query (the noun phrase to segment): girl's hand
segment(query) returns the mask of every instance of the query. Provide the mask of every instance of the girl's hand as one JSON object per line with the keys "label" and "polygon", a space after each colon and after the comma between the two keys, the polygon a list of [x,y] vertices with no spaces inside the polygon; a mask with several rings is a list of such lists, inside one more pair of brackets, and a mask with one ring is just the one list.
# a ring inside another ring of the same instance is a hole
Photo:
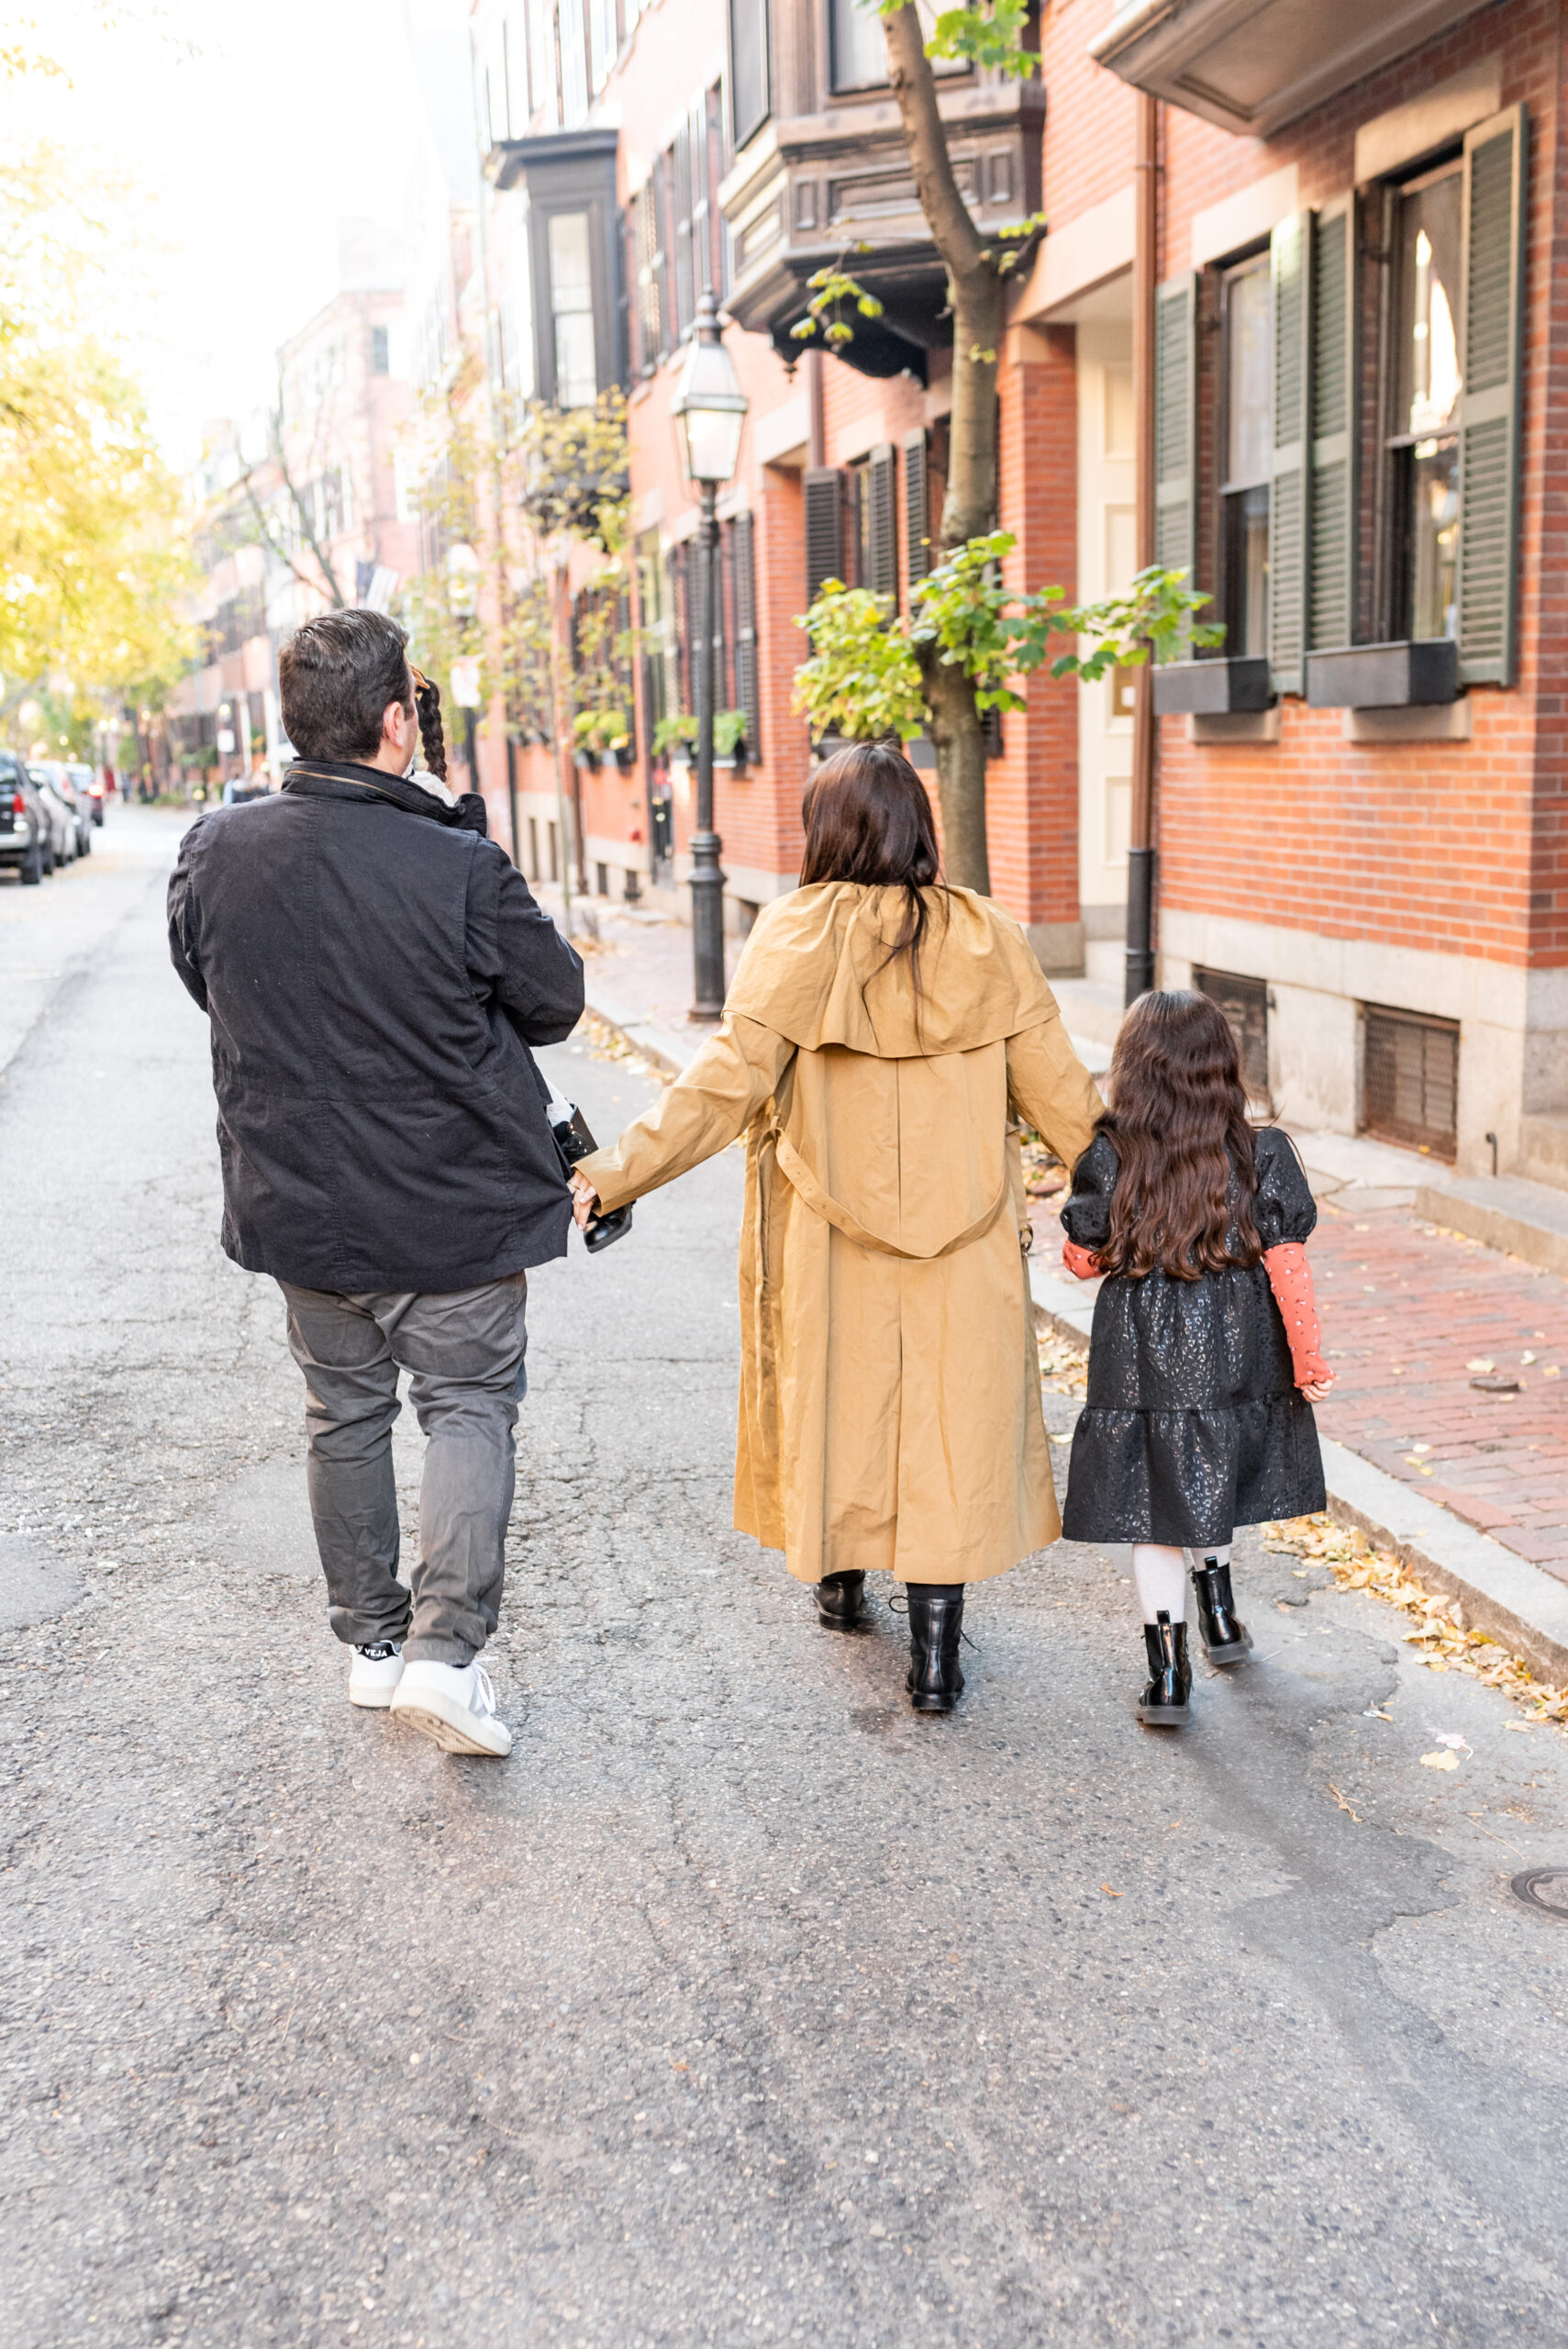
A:
{"label": "girl's hand", "polygon": [[597,1195],[593,1186],[579,1173],[574,1171],[571,1177],[574,1220],[579,1230],[584,1230],[597,1203]]}
{"label": "girl's hand", "polygon": [[1333,1381],[1333,1374],[1329,1373],[1325,1377],[1302,1384],[1297,1390],[1311,1404],[1319,1404],[1328,1398]]}

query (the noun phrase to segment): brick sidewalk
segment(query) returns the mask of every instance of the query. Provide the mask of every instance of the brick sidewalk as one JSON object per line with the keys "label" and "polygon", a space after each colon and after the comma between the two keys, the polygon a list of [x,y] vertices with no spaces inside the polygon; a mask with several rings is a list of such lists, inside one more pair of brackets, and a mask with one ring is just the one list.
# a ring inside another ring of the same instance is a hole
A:
{"label": "brick sidewalk", "polygon": [[[1568,1283],[1393,1208],[1352,1216],[1324,1203],[1310,1250],[1327,1353],[1338,1375],[1334,1394],[1318,1413],[1324,1431],[1538,1565],[1568,1582]],[[1486,1395],[1471,1387],[1472,1363],[1492,1364],[1496,1374],[1518,1378],[1518,1395]]]}

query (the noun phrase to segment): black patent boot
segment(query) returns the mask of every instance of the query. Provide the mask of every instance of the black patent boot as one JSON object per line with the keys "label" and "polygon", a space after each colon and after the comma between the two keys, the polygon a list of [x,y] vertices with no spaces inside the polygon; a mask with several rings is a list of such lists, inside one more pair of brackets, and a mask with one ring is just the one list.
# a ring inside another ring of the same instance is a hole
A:
{"label": "black patent boot", "polygon": [[1231,1666],[1244,1661],[1253,1646],[1249,1632],[1235,1612],[1229,1564],[1207,1555],[1202,1566],[1192,1569],[1191,1579],[1196,1597],[1201,1634],[1208,1663],[1218,1666]]}
{"label": "black patent boot", "polygon": [[909,1585],[906,1589],[912,1657],[906,1683],[914,1710],[925,1713],[950,1713],[965,1685],[959,1661],[964,1593],[963,1585]]}
{"label": "black patent boot", "polygon": [[864,1574],[861,1570],[824,1575],[816,1588],[818,1620],[822,1626],[849,1633],[861,1629],[861,1612],[864,1585]]}
{"label": "black patent boot", "polygon": [[1137,1720],[1148,1725],[1182,1727],[1188,1723],[1191,1678],[1185,1622],[1172,1624],[1169,1615],[1162,1610],[1154,1624],[1144,1624],[1147,1655],[1151,1676],[1137,1709]]}

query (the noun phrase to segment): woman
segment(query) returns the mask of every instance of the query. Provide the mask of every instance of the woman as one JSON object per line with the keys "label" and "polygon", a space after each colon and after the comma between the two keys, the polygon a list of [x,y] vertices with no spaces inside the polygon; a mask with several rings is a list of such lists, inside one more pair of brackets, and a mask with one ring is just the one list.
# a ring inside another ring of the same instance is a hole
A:
{"label": "woman", "polygon": [[905,757],[883,746],[853,746],[823,763],[807,792],[802,886],[760,914],[729,993],[725,1021],[653,1110],[577,1169],[578,1220],[644,1196],[747,1133],[747,1178],[740,1254],[742,1375],[735,1487],[735,1525],[784,1553],[790,1573],[816,1587],[819,1620],[833,1630],[855,1630],[867,1571],[892,1572],[907,1584],[912,1653],[906,1686],[917,1711],[949,1712],[963,1685],[957,1660],[964,1585],[1001,1573],[1059,1536],[1022,1242],[1028,1228],[1014,1115],[1028,1120],[1069,1166],[1087,1147],[1102,1108],[1020,928],[983,896],[943,886],[926,789]]}

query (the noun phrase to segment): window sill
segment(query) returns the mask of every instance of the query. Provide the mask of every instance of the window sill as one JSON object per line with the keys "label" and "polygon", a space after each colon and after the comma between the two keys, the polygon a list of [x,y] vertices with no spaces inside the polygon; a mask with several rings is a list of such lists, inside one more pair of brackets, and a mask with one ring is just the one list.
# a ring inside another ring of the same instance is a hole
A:
{"label": "window sill", "polygon": [[1152,676],[1153,707],[1156,717],[1184,715],[1207,718],[1242,714],[1261,715],[1268,711],[1273,698],[1267,660],[1261,657],[1237,656],[1168,663],[1155,668]]}
{"label": "window sill", "polygon": [[1308,652],[1306,657],[1306,699],[1311,707],[1384,710],[1452,704],[1458,693],[1457,646],[1449,639],[1396,641]]}
{"label": "window sill", "polygon": [[1473,703],[1467,696],[1448,703],[1416,705],[1406,707],[1349,707],[1342,712],[1342,739],[1362,744],[1427,741],[1467,742],[1473,739]]}
{"label": "window sill", "polygon": [[1280,738],[1280,712],[1277,705],[1266,709],[1207,713],[1193,712],[1187,718],[1187,739],[1196,746],[1217,747],[1243,744],[1277,743]]}

